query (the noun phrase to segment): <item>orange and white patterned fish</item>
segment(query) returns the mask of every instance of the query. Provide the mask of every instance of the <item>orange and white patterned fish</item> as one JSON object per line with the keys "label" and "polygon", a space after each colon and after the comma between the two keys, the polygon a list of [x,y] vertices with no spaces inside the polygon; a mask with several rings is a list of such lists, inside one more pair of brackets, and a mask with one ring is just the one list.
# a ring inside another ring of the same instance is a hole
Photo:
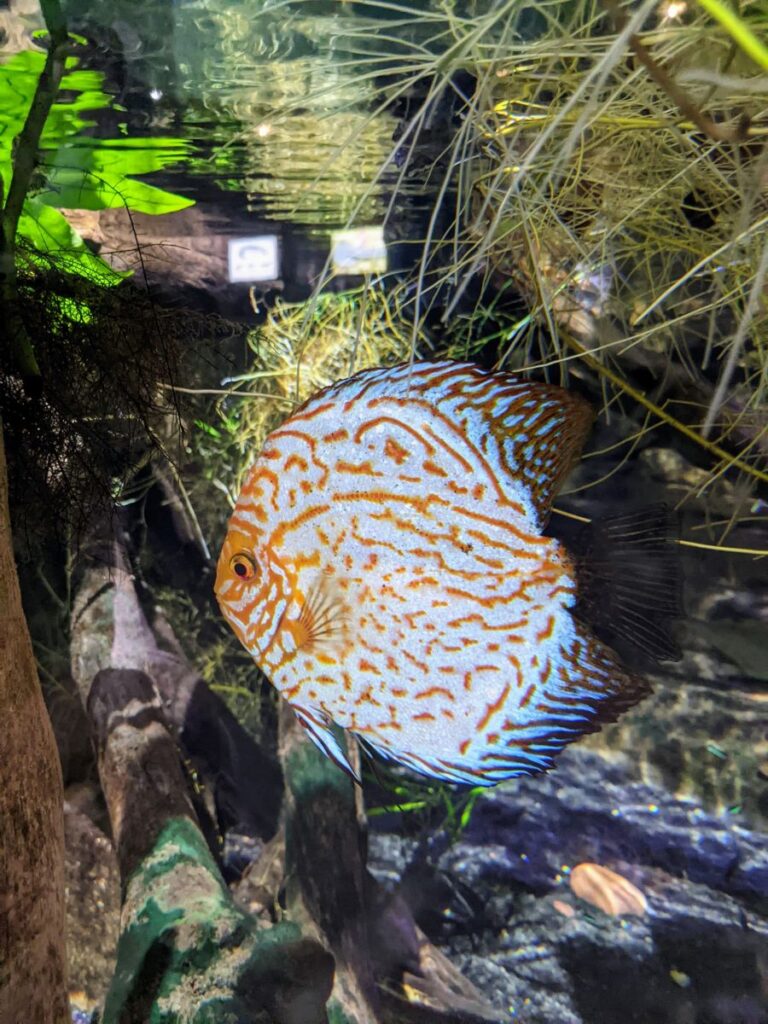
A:
{"label": "orange and white patterned fish", "polygon": [[646,682],[623,669],[617,658],[573,614],[578,590],[572,563],[560,542],[543,534],[554,492],[578,456],[593,418],[586,401],[562,389],[480,369],[471,363],[422,362],[366,371],[318,392],[269,436],[239,496],[218,563],[215,589],[221,609],[239,638],[293,710],[316,744],[347,771],[352,771],[332,729],[332,722],[357,736],[378,753],[423,774],[451,782],[485,785],[546,769],[564,745],[610,721],[649,692]]}

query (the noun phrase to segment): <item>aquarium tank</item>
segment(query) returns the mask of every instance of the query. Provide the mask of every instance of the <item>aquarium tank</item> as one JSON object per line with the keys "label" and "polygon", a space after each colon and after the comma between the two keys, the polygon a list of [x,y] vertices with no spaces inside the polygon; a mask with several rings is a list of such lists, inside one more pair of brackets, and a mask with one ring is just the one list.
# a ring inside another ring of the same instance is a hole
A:
{"label": "aquarium tank", "polygon": [[0,0],[0,1024],[768,1024],[768,7],[759,0]]}

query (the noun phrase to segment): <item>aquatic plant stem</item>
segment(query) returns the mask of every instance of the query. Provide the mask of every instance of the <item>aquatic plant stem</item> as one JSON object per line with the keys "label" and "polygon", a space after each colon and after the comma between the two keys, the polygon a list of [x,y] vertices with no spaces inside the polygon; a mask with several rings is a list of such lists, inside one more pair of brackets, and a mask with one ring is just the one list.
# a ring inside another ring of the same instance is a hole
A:
{"label": "aquatic plant stem", "polygon": [[[673,542],[681,546],[734,554],[743,554],[758,557],[768,557],[768,550],[764,550],[715,544],[709,544],[702,542],[697,542],[676,538]],[[594,522],[591,518],[558,508],[553,506],[553,513],[584,524]]]}
{"label": "aquatic plant stem", "polygon": [[720,23],[740,48],[753,60],[765,70],[768,70],[768,48],[752,31],[731,7],[720,0],[697,0],[698,4]]}
{"label": "aquatic plant stem", "polygon": [[[548,174],[548,182],[555,188],[562,168],[566,166],[573,150],[594,116],[596,97],[617,64],[622,58],[630,38],[653,10],[656,0],[649,0],[634,11],[631,17],[612,41],[604,57],[586,73],[581,83],[571,94],[557,115],[545,128],[520,161],[509,185],[502,186],[508,174],[503,166],[498,169],[490,183],[485,197],[473,217],[473,223],[480,239],[468,259],[468,265],[441,318],[444,323],[449,321],[470,282],[484,264],[489,249],[497,235],[508,204],[513,194],[520,192],[522,183],[535,166],[538,158],[555,129],[571,111],[576,112],[573,126],[560,147],[557,160]],[[487,224],[486,217],[500,187],[503,193],[496,200],[496,210]]]}
{"label": "aquatic plant stem", "polygon": [[632,35],[629,40],[630,47],[635,56],[644,67],[650,76],[667,94],[680,110],[701,131],[716,141],[739,141],[746,137],[747,122],[742,122],[736,125],[719,125],[701,111],[697,105],[656,60],[637,35]]}
{"label": "aquatic plant stem", "polygon": [[[737,141],[746,136],[746,122],[730,126],[719,125],[701,111],[699,107],[656,60],[636,33],[629,35],[629,46],[636,58],[644,67],[652,79],[670,98],[682,113],[687,117],[705,134],[716,141]],[[627,16],[616,0],[604,0],[605,5],[610,11],[618,28],[623,28],[627,20]]]}
{"label": "aquatic plant stem", "polygon": [[715,418],[724,402],[734,372],[743,350],[747,335],[761,304],[766,277],[768,273],[768,242],[763,248],[761,259],[754,277],[745,308],[729,347],[727,359],[713,397],[708,408],[701,431],[703,437],[708,438],[714,424]]}
{"label": "aquatic plant stem", "polygon": [[20,373],[26,380],[42,378],[32,343],[19,310],[16,263],[16,234],[23,206],[38,159],[40,141],[46,121],[58,92],[65,68],[68,34],[65,20],[58,0],[41,0],[42,10],[50,38],[47,58],[22,130],[15,140],[15,153],[12,176],[3,208],[0,212],[0,304],[4,310],[15,362]]}
{"label": "aquatic plant stem", "polygon": [[708,544],[701,542],[695,542],[687,540],[679,539],[675,542],[682,546],[700,549],[716,551],[735,554],[743,554],[758,557],[764,557],[768,556],[768,550],[763,550],[713,544]]}

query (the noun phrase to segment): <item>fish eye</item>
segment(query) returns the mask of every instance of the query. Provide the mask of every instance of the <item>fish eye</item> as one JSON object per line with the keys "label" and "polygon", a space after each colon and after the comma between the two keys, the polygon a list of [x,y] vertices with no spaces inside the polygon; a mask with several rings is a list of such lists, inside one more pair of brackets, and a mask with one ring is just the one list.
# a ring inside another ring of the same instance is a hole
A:
{"label": "fish eye", "polygon": [[231,558],[230,562],[230,566],[234,573],[243,581],[248,581],[254,578],[257,573],[257,566],[255,562],[249,555],[242,553],[238,553]]}

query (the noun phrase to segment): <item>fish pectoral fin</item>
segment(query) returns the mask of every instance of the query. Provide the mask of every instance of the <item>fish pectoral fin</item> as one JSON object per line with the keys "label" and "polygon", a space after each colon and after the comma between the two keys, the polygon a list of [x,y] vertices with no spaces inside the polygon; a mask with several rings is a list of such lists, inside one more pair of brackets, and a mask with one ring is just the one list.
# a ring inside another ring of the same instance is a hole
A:
{"label": "fish pectoral fin", "polygon": [[308,589],[297,622],[297,631],[296,642],[299,649],[322,646],[335,646],[343,640],[348,628],[349,617],[347,605],[334,579],[321,575]]}
{"label": "fish pectoral fin", "polygon": [[333,762],[360,786],[361,782],[359,774],[354,770],[332,730],[332,723],[322,718],[321,713],[292,705],[293,710],[299,722],[315,745]]}

